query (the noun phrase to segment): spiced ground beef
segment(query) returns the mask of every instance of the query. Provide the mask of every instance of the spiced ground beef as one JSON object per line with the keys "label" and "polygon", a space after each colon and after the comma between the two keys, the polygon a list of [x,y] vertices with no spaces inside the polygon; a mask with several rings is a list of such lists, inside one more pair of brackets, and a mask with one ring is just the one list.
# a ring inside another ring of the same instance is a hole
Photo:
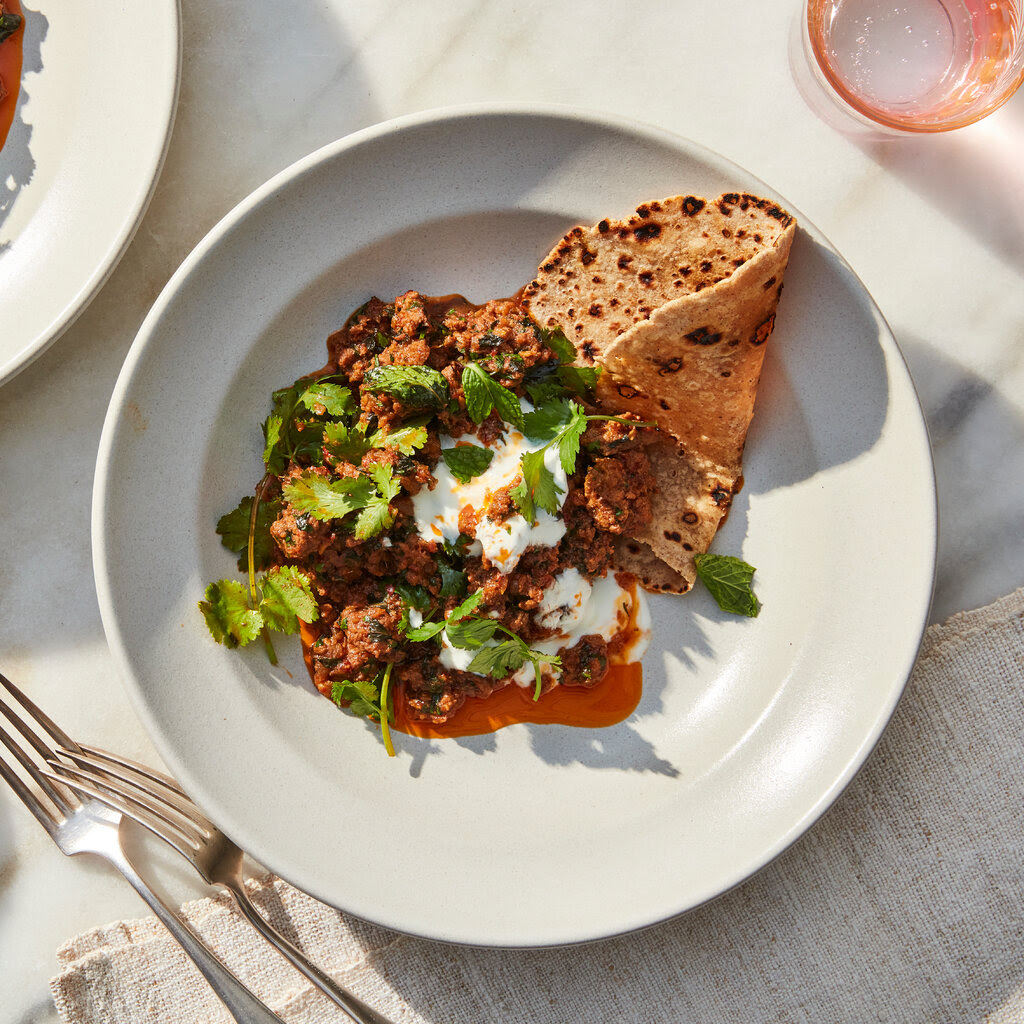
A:
{"label": "spiced ground beef", "polygon": [[[611,566],[614,536],[642,526],[650,517],[650,494],[655,488],[640,429],[625,422],[602,421],[589,423],[561,510],[567,532],[555,547],[529,547],[507,575],[473,551],[472,539],[482,514],[499,523],[518,512],[510,486],[491,493],[485,510],[463,507],[459,520],[460,540],[452,545],[422,538],[415,529],[412,496],[436,484],[434,471],[442,454],[438,432],[457,436],[473,431],[484,445],[495,441],[507,427],[495,411],[480,424],[469,418],[461,383],[466,361],[477,362],[493,380],[521,397],[556,371],[560,360],[515,298],[475,305],[456,295],[435,300],[410,291],[387,303],[373,297],[328,339],[329,364],[322,373],[343,381],[357,394],[359,438],[389,434],[422,421],[425,409],[393,395],[359,388],[369,370],[382,366],[427,367],[443,376],[450,400],[443,407],[429,409],[429,430],[415,447],[333,445],[327,434],[319,460],[299,451],[268,492],[281,503],[270,533],[276,547],[274,562],[298,566],[310,580],[320,611],[309,652],[316,687],[330,697],[336,682],[376,679],[385,665],[394,665],[393,695],[412,717],[443,723],[470,695],[486,696],[511,680],[455,670],[441,663],[437,641],[413,642],[407,635],[414,603],[421,617],[449,613],[468,593],[483,592],[476,614],[495,618],[530,645],[557,635],[534,617],[544,595],[559,573],[572,566],[593,582]],[[284,491],[289,482],[311,474],[327,482],[364,478],[376,468],[399,482],[401,489],[386,507],[392,520],[386,529],[360,540],[343,519],[318,520],[287,502]],[[587,635],[573,647],[561,649],[561,685],[593,686],[608,672],[610,646],[598,635]]]}

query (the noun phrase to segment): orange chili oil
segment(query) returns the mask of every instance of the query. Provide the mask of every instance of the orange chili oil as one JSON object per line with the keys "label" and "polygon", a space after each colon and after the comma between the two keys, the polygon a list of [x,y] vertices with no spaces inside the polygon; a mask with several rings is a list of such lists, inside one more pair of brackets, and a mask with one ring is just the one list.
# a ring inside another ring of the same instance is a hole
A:
{"label": "orange chili oil", "polygon": [[[445,722],[440,724],[414,719],[409,715],[401,693],[400,667],[393,677],[395,720],[390,724],[393,730],[423,738],[449,738],[487,734],[513,724],[557,724],[583,728],[604,728],[625,720],[635,710],[642,696],[642,667],[639,661],[625,663],[616,661],[610,665],[605,676],[594,687],[556,686],[534,701],[532,687],[511,683],[485,698],[471,697]],[[628,621],[621,634],[618,658],[624,658],[644,636],[636,621],[638,606],[637,584],[628,585],[633,597]],[[313,672],[311,645],[318,637],[312,626],[300,621],[300,634],[305,664],[312,680]],[[626,587],[627,573],[618,576],[622,585]]]}
{"label": "orange chili oil", "polygon": [[15,32],[0,44],[0,80],[7,93],[0,101],[0,148],[2,148],[13,120],[19,94],[22,68],[22,53],[25,24],[19,0],[4,0],[2,7],[4,13],[22,16],[22,22]]}

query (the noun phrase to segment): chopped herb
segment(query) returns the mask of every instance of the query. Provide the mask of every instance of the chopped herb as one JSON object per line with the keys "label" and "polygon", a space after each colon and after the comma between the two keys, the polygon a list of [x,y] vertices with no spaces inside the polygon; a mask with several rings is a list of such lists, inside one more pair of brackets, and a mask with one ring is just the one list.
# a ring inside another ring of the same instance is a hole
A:
{"label": "chopped herb", "polygon": [[367,500],[356,521],[354,535],[357,540],[364,540],[377,534],[393,525],[395,516],[390,504],[401,490],[401,485],[393,476],[390,467],[380,464],[373,464],[368,471],[378,492]]}
{"label": "chopped herb", "polygon": [[[246,570],[248,558],[247,554],[254,498],[250,495],[243,498],[235,509],[221,517],[217,522],[216,531],[222,537],[222,543],[227,549],[240,555],[237,566],[241,572]],[[257,511],[254,535],[254,568],[260,572],[269,565],[275,545],[269,531],[281,508],[280,499],[260,502]]]}

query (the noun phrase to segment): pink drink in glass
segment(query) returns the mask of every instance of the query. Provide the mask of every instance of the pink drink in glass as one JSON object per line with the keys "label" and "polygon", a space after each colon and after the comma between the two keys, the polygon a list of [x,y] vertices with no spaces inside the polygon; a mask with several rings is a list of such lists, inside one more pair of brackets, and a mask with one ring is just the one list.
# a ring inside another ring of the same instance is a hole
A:
{"label": "pink drink in glass", "polygon": [[808,39],[813,58],[827,84],[859,114],[877,124],[906,131],[930,132],[954,129],[978,120],[1005,102],[1020,85],[1024,74],[1024,42],[1021,35],[1022,0],[807,0]]}

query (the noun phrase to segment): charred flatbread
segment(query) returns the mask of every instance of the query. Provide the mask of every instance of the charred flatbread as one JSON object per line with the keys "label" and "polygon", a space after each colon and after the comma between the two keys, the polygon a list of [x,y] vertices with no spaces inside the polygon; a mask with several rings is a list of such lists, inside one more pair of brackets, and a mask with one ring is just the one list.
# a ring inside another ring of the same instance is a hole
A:
{"label": "charred flatbread", "polygon": [[697,196],[677,196],[641,205],[626,221],[603,220],[591,228],[575,227],[555,246],[524,291],[524,302],[540,325],[560,328],[576,347],[582,361],[604,367],[595,402],[606,412],[632,412],[662,427],[649,455],[660,488],[649,527],[618,545],[619,567],[632,572],[650,590],[685,592],[696,578],[694,556],[707,550],[742,481],[742,453],[751,418],[767,340],[772,332],[796,220],[773,201],[743,193],[726,193],[711,202]]}

